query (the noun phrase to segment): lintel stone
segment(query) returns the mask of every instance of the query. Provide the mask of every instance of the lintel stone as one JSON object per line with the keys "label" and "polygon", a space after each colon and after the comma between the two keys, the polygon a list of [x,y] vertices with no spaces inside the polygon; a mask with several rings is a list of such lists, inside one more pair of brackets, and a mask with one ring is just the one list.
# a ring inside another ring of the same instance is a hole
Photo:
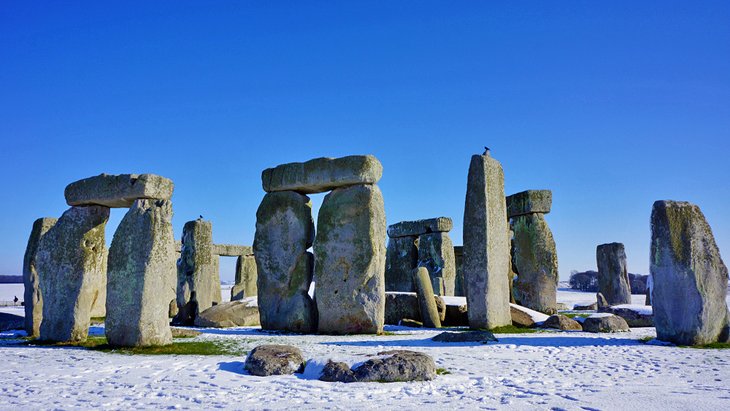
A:
{"label": "lintel stone", "polygon": [[116,175],[100,174],[100,175],[83,179],[69,184],[65,189],[65,198],[68,205],[74,206],[100,205],[112,208],[130,208],[136,199],[158,199],[167,200],[171,199],[173,191],[173,182],[169,179],[155,174],[126,174]]}
{"label": "lintel stone", "polygon": [[514,217],[527,214],[540,213],[546,214],[550,212],[552,203],[552,194],[551,190],[527,190],[506,197],[507,212],[508,218]]}
{"label": "lintel stone", "polygon": [[262,185],[265,192],[293,191],[303,194],[320,193],[330,191],[336,188],[362,184],[376,184],[382,176],[383,169],[381,164],[373,155],[354,155],[338,158],[318,158],[302,163],[288,163],[264,170],[262,174]]}
{"label": "lintel stone", "polygon": [[425,234],[439,232],[449,232],[453,227],[453,222],[451,218],[447,217],[439,217],[435,218],[412,221],[404,221],[388,226],[387,231],[388,236],[392,238],[414,236],[418,236]]}

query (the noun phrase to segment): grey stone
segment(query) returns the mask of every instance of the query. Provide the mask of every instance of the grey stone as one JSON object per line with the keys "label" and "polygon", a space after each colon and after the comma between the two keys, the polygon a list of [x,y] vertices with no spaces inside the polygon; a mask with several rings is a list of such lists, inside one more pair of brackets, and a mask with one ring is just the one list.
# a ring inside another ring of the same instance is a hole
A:
{"label": "grey stone", "polygon": [[384,280],[386,223],[382,194],[376,185],[360,185],[334,190],[325,197],[319,212],[314,250],[316,260],[315,267],[316,301],[319,313],[319,332],[327,334],[348,334],[381,333],[383,328],[385,304],[385,284]]}
{"label": "grey stone", "polygon": [[711,229],[699,207],[688,202],[666,201],[656,201],[653,207],[651,219],[652,232],[650,269],[653,283],[651,300],[658,339],[681,345],[698,345],[730,341],[729,313],[726,303],[728,280],[728,270],[721,257]]}
{"label": "grey stone", "polygon": [[432,233],[419,236],[418,244],[418,266],[427,268],[432,280],[434,291],[437,295],[453,296],[455,293],[455,279],[456,275],[454,249],[452,241],[447,233]]}
{"label": "grey stone", "polygon": [[506,197],[507,211],[508,218],[511,218],[522,215],[538,213],[542,214],[546,214],[550,212],[552,203],[552,192],[549,190],[526,190]]}
{"label": "grey stone", "polygon": [[623,244],[619,243],[600,244],[597,248],[596,254],[598,271],[598,290],[605,298],[609,305],[631,304],[631,290],[626,262],[626,256]]}
{"label": "grey stone", "polygon": [[327,382],[341,382],[345,383],[356,382],[355,377],[353,372],[347,364],[343,362],[336,362],[329,360],[323,369],[319,380]]}
{"label": "grey stone", "polygon": [[329,191],[333,189],[355,185],[377,183],[381,177],[383,169],[381,164],[373,155],[355,155],[339,158],[318,158],[302,163],[291,163],[264,170],[262,174],[262,183],[264,191],[268,192],[287,191],[294,191],[302,194],[319,193]]}
{"label": "grey stone", "polygon": [[43,318],[40,328],[40,339],[52,341],[83,341],[87,339],[92,306],[99,297],[100,290],[94,287],[100,277],[106,278],[105,225],[109,217],[109,208],[101,206],[89,206],[87,207],[72,207],[63,214],[52,228],[41,238],[36,255],[36,268],[38,272],[43,301]]}
{"label": "grey stone", "polygon": [[533,310],[549,314],[557,313],[556,301],[558,278],[558,262],[555,242],[551,231],[542,214],[527,214],[512,218],[511,225],[513,232],[513,268],[517,275],[514,288],[515,301],[519,304]]}
{"label": "grey stone", "polygon": [[[172,338],[168,315],[171,291],[176,283],[174,240],[172,221],[172,203],[167,200],[140,199],[135,201],[120,223],[115,233],[109,250],[105,331],[109,345],[134,347],[139,346],[158,346],[172,344]],[[160,297],[167,294],[167,298]]]}
{"label": "grey stone", "polygon": [[414,283],[416,287],[416,291],[419,303],[421,319],[425,327],[430,328],[440,328],[441,326],[439,313],[434,298],[433,299],[434,293],[432,288],[428,270],[422,266],[413,270]]}
{"label": "grey stone", "polygon": [[[398,325],[402,319],[412,319],[417,321],[421,321],[421,316],[419,303],[417,294],[414,292],[385,292],[385,324]],[[439,320],[444,321],[446,314],[446,306],[441,296],[434,295],[434,299],[439,316]]]}
{"label": "grey stone", "polygon": [[532,316],[526,310],[525,312],[525,307],[520,306],[516,304],[510,304],[510,310],[512,325],[520,326],[525,327],[535,327],[536,324]]}
{"label": "grey stone", "polygon": [[245,297],[250,297],[258,295],[257,286],[258,273],[255,258],[252,253],[251,255],[238,256],[236,263],[235,284],[231,289],[231,301],[239,300]]}
{"label": "grey stone", "polygon": [[614,314],[624,319],[630,327],[634,328],[649,327],[653,327],[653,314],[648,314],[629,307],[615,306],[610,306],[598,311]]}
{"label": "grey stone", "polygon": [[498,340],[491,331],[481,330],[471,330],[473,331],[457,332],[443,332],[433,337],[431,341],[450,343],[469,343],[478,342],[486,345],[489,342],[497,342]]}
{"label": "grey stone", "polygon": [[230,244],[213,244],[212,248],[212,252],[214,255],[221,256],[235,257],[249,255],[253,255],[253,250],[251,246],[247,246]]}
{"label": "grey stone", "polygon": [[249,353],[244,366],[247,371],[252,375],[258,376],[287,375],[304,372],[305,362],[301,352],[297,347],[285,345],[275,345],[261,345],[256,347]]}
{"label": "grey stone", "polygon": [[354,379],[358,382],[379,382],[383,383],[396,382],[419,381],[428,381],[434,379],[436,375],[436,367],[434,361],[429,355],[419,352],[404,350],[393,350],[378,353],[378,357],[370,359],[352,369],[354,375]]}
{"label": "grey stone", "polygon": [[510,298],[510,286],[508,282],[508,276],[510,260],[510,246],[508,236],[508,224],[504,194],[504,177],[501,165],[487,154],[472,156],[468,175],[463,234],[464,242],[464,278],[466,285],[469,322],[472,328],[493,328],[511,324],[509,304]]}
{"label": "grey stone", "polygon": [[308,196],[289,191],[272,193],[265,195],[257,211],[256,230],[254,244],[254,254],[258,273],[257,284],[261,327],[266,330],[279,330],[306,333],[315,331],[317,326],[317,307],[308,293],[313,275],[313,255],[306,251],[312,244],[314,235],[314,225],[311,214],[311,203]]}
{"label": "grey stone", "polygon": [[575,304],[573,310],[580,311],[594,311],[598,309],[597,303],[593,303],[587,305]]}
{"label": "grey stone", "polygon": [[38,337],[42,318],[43,303],[38,272],[36,265],[36,257],[40,241],[42,237],[58,220],[54,218],[39,218],[34,222],[24,255],[23,270],[24,292],[24,308],[25,312],[24,327],[28,336],[33,337]]}
{"label": "grey stone", "polygon": [[463,271],[463,246],[454,246],[455,277],[454,296],[466,296],[466,292]]}
{"label": "grey stone", "polygon": [[70,206],[100,205],[113,208],[129,208],[136,199],[160,199],[169,200],[173,192],[173,182],[167,178],[152,174],[132,174],[112,175],[103,174],[80,180],[68,185],[65,190],[66,201]]}
{"label": "grey stone", "polygon": [[177,262],[177,295],[176,299],[178,310],[174,323],[192,325],[199,313],[213,306],[218,304],[222,301],[219,270],[219,259],[212,251],[212,224],[208,221],[197,219],[184,224],[182,238],[182,249],[180,257]]}
{"label": "grey stone", "polygon": [[609,307],[610,305],[605,298],[602,293],[598,292],[596,295],[596,301],[597,299],[596,305],[598,310],[600,310]]}
{"label": "grey stone", "polygon": [[424,234],[444,232],[449,232],[453,227],[453,222],[451,218],[447,217],[438,217],[434,218],[412,221],[404,221],[388,226],[387,233],[390,238],[405,237],[417,237]]}
{"label": "grey stone", "polygon": [[422,328],[424,324],[420,321],[415,320],[406,318],[403,318],[397,325],[406,327],[415,328]]}
{"label": "grey stone", "polygon": [[386,254],[385,283],[386,291],[412,292],[415,290],[412,279],[412,270],[418,265],[418,249],[416,245],[417,237],[400,237],[398,238],[389,238]]}
{"label": "grey stone", "polygon": [[209,308],[198,315],[195,320],[195,326],[202,327],[222,328],[244,326],[256,326],[260,325],[259,310],[257,306],[251,304],[247,301],[239,301],[241,300],[222,303]]}
{"label": "grey stone", "polygon": [[550,328],[562,330],[567,331],[582,331],[583,328],[579,322],[562,314],[554,314],[545,321],[542,326],[545,328]]}
{"label": "grey stone", "polygon": [[625,320],[619,316],[608,314],[598,314],[600,315],[595,315],[585,318],[582,324],[583,330],[587,332],[597,333],[620,332],[625,332],[630,331],[629,327]]}

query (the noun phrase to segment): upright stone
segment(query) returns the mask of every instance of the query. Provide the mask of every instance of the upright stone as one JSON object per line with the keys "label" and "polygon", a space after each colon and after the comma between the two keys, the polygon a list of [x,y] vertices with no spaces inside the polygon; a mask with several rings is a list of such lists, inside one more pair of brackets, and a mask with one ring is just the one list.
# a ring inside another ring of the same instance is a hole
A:
{"label": "upright stone", "polygon": [[454,249],[453,244],[447,232],[434,232],[436,233],[423,234],[419,237],[418,246],[418,266],[427,268],[431,279],[434,292],[438,295],[449,296],[455,296],[455,285],[456,275]]}
{"label": "upright stone", "polygon": [[377,185],[360,185],[334,190],[326,196],[319,212],[316,239],[314,245],[315,259],[316,302],[319,312],[319,332],[329,334],[357,334],[382,332],[384,320],[385,300],[385,284],[384,279],[386,222],[382,195]]}
{"label": "upright stone", "polygon": [[337,188],[363,184],[375,184],[381,178],[383,169],[381,164],[373,155],[355,155],[339,158],[318,158],[302,163],[291,163],[264,170],[262,174],[262,182],[263,188],[266,192],[293,191],[304,194],[325,192]]}
{"label": "upright stone", "polygon": [[112,175],[102,174],[100,175],[80,180],[68,185],[65,190],[65,197],[68,204],[72,206],[99,205],[114,208],[129,208],[136,199],[162,199],[169,200],[173,192],[173,184],[171,180],[154,174],[132,174]]}
{"label": "upright stone", "polygon": [[120,223],[114,235],[109,252],[108,269],[105,332],[109,344],[115,346],[155,346],[172,344],[172,338],[168,318],[169,304],[168,298],[160,298],[160,294],[169,289],[176,283],[177,276],[174,264],[175,256],[174,237],[172,223],[172,203],[167,200],[140,199],[135,201]]}
{"label": "upright stone", "polygon": [[463,246],[454,246],[455,275],[455,283],[454,296],[466,296],[465,284],[464,280],[463,269]]}
{"label": "upright stone", "polygon": [[[256,230],[253,248],[258,274],[257,286],[258,290],[258,303],[262,328],[266,330],[280,330],[304,333],[315,332],[317,325],[317,310],[314,302],[308,293],[313,275],[313,255],[306,251],[312,244],[314,237],[314,225],[311,213],[311,202],[308,196],[289,191],[266,194],[257,210]],[[323,288],[329,285],[323,283]]]}
{"label": "upright stone", "polygon": [[651,221],[652,234],[650,270],[653,282],[651,303],[653,307],[654,321],[658,339],[681,345],[699,345],[717,342],[730,342],[730,315],[725,301],[728,283],[728,270],[722,260],[711,229],[699,207],[688,202],[668,201],[656,201],[653,206]]}
{"label": "upright stone", "polygon": [[623,244],[619,243],[600,244],[597,248],[598,290],[605,298],[609,305],[631,304],[631,291],[627,269],[625,249]]}
{"label": "upright stone", "polygon": [[199,219],[185,223],[183,228],[181,253],[177,263],[177,299],[178,313],[175,319],[175,323],[191,325],[199,313],[221,302],[221,293],[220,278],[218,268],[218,256],[213,254],[212,225],[209,221]]}
{"label": "upright stone", "polygon": [[518,304],[531,309],[548,314],[553,314],[557,312],[557,303],[556,298],[558,279],[558,265],[556,248],[552,233],[542,213],[536,214],[525,214],[511,218],[511,225],[514,233],[512,242],[514,269],[518,275],[515,284],[515,299]]}
{"label": "upright stone", "polygon": [[500,162],[486,154],[472,156],[468,177],[463,231],[464,269],[464,278],[466,283],[469,324],[473,328],[493,328],[511,324],[511,317],[509,305],[509,289],[508,278],[510,254],[508,234],[508,224],[504,191],[504,175]]}
{"label": "upright stone", "polygon": [[58,219],[52,218],[39,218],[34,222],[30,236],[27,245],[24,257],[23,269],[24,291],[25,329],[28,336],[33,337],[39,336],[43,305],[42,295],[40,287],[40,281],[38,271],[36,265],[36,260],[38,248],[41,239],[56,223]]}
{"label": "upright stone", "polygon": [[236,263],[235,284],[231,289],[231,301],[240,300],[246,297],[257,296],[257,267],[254,254],[238,256]]}
{"label": "upright stone", "polygon": [[385,283],[386,291],[412,292],[415,290],[412,277],[412,271],[418,264],[418,250],[416,244],[417,237],[408,236],[406,237],[392,237],[388,239],[388,244],[386,254]]}
{"label": "upright stone", "polygon": [[441,323],[435,299],[433,298],[434,292],[431,283],[431,278],[429,275],[428,270],[424,267],[418,267],[412,272],[420,309],[421,317],[424,326],[430,328],[441,328]]}
{"label": "upright stone", "polygon": [[109,216],[109,208],[101,206],[89,206],[87,207],[72,207],[63,214],[54,226],[41,237],[36,257],[36,268],[38,272],[43,301],[43,318],[40,328],[40,339],[52,341],[85,341],[88,335],[91,307],[98,298],[98,290],[93,289],[93,283],[106,273],[105,226]]}

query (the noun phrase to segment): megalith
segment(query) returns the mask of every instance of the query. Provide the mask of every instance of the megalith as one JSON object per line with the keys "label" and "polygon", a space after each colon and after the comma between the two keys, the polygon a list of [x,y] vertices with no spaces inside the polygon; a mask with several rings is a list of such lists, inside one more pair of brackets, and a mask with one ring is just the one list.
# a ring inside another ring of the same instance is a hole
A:
{"label": "megalith", "polygon": [[416,290],[421,316],[424,327],[431,328],[440,328],[441,324],[440,317],[434,296],[434,292],[432,288],[431,280],[428,271],[425,267],[419,267],[414,269],[412,273]]}
{"label": "megalith", "polygon": [[504,174],[500,163],[486,154],[472,156],[468,176],[463,228],[464,278],[466,285],[469,325],[473,328],[493,328],[511,324],[511,317],[509,305],[510,286],[507,282],[510,262],[510,247],[508,235],[508,224],[504,191]]}
{"label": "megalith", "polygon": [[109,216],[109,208],[104,206],[73,206],[64,213],[55,224],[41,238],[36,256],[36,267],[40,281],[43,303],[43,318],[40,328],[40,339],[52,341],[83,341],[87,339],[92,307],[100,297],[98,289],[93,286],[102,277],[106,277],[106,263],[105,226]]}
{"label": "megalith", "polygon": [[372,155],[355,155],[338,158],[318,158],[302,163],[288,163],[264,170],[262,174],[262,185],[265,192],[292,191],[304,194],[321,193],[337,188],[363,184],[374,184],[381,178],[383,170],[381,163]]}
{"label": "megalith", "polygon": [[326,196],[319,212],[316,237],[314,245],[315,263],[316,301],[319,314],[318,332],[328,334],[358,334],[383,332],[385,301],[385,285],[384,276],[386,251],[384,241],[386,234],[386,225],[383,198],[378,185],[355,185],[350,187],[335,189]]}
{"label": "megalith", "polygon": [[27,335],[31,337],[39,337],[43,303],[39,276],[36,264],[36,260],[38,248],[41,239],[46,233],[57,222],[57,218],[39,218],[34,222],[24,255],[23,270],[24,292],[25,328]]}
{"label": "megalith", "polygon": [[[308,293],[313,277],[313,255],[306,250],[312,245],[314,238],[314,225],[309,197],[292,191],[266,193],[257,211],[256,218],[256,229],[253,247],[258,276],[257,281],[258,304],[262,329],[268,330],[279,330],[306,333],[315,331],[317,326],[317,307]],[[323,287],[330,286],[324,283]]]}
{"label": "megalith", "polygon": [[463,246],[454,246],[455,278],[454,296],[466,296],[465,285],[463,273]]}
{"label": "megalith", "polygon": [[71,206],[100,205],[112,208],[129,208],[136,199],[160,199],[169,200],[172,195],[174,186],[172,181],[164,177],[152,174],[130,174],[114,175],[103,174],[83,179],[70,184],[66,187],[64,192],[67,203]]}
{"label": "megalith", "polygon": [[168,317],[169,303],[166,298],[160,298],[161,293],[171,288],[176,283],[177,275],[174,265],[175,257],[175,243],[172,224],[172,203],[168,200],[138,199],[133,204],[120,223],[114,235],[109,251],[107,282],[107,290],[105,332],[109,344],[116,346],[155,346],[171,344],[172,340]]}
{"label": "megalith", "polygon": [[667,200],[654,202],[651,218],[652,233],[651,248],[652,303],[657,339],[681,345],[698,345],[730,341],[729,315],[725,299],[728,285],[728,270],[722,260],[711,229],[699,207],[688,202],[672,201]]}
{"label": "megalith", "polygon": [[598,292],[602,294],[609,305],[631,304],[631,292],[627,267],[625,249],[623,243],[609,243],[597,246],[596,254],[598,273]]}
{"label": "megalith", "polygon": [[256,296],[258,294],[257,287],[257,267],[254,255],[252,254],[238,256],[236,261],[235,276],[235,283],[231,290],[231,301],[240,300],[246,297]]}
{"label": "megalith", "polygon": [[412,292],[415,290],[412,276],[412,271],[418,264],[418,248],[416,244],[418,237],[412,236],[407,236],[403,237],[389,237],[386,252],[385,285],[387,291]]}
{"label": "megalith", "polygon": [[423,267],[427,268],[432,284],[433,291],[438,295],[445,296],[455,296],[455,288],[456,272],[454,250],[453,244],[447,232],[436,232],[419,235],[418,244],[418,267]]}

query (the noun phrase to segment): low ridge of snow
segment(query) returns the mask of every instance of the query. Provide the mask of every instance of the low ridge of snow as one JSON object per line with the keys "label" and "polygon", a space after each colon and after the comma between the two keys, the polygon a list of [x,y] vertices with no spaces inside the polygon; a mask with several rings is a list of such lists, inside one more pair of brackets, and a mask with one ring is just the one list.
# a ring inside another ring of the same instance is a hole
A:
{"label": "low ridge of snow", "polygon": [[642,315],[649,316],[653,315],[653,310],[652,306],[632,304],[622,304],[618,305],[612,306],[612,308],[625,309],[633,311]]}

